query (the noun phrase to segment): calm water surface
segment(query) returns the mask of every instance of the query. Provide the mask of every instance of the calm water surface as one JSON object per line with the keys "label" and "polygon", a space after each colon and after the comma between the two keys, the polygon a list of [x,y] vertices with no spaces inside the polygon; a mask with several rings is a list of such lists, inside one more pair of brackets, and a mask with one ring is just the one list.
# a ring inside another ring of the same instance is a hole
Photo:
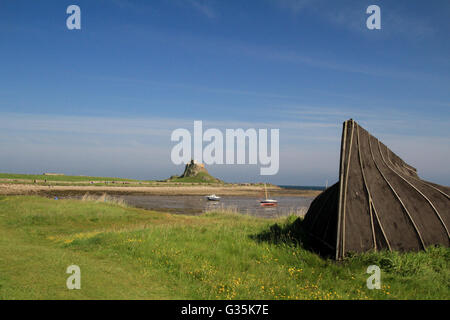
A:
{"label": "calm water surface", "polygon": [[179,214],[200,214],[206,211],[216,209],[232,209],[244,214],[270,218],[273,217],[286,216],[292,214],[301,215],[305,214],[313,198],[294,196],[282,196],[274,197],[278,202],[278,207],[261,207],[259,202],[261,199],[257,197],[227,196],[223,196],[219,202],[209,201],[203,196],[169,196],[147,195],[122,195],[117,197],[123,198],[125,202],[132,206],[152,210],[166,211]]}

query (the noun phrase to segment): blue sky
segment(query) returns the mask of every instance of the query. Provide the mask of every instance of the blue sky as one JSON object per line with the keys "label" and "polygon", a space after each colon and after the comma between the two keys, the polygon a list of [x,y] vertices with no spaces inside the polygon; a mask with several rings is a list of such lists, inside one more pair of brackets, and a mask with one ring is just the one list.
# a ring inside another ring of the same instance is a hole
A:
{"label": "blue sky", "polygon": [[[213,0],[181,0],[141,1],[137,0],[41,1],[1,0],[0,8],[0,172],[38,173],[56,171],[68,174],[100,175],[152,179],[160,179],[182,171],[182,167],[173,165],[170,160],[172,130],[182,127],[192,130],[194,120],[202,120],[205,127],[224,128],[280,128],[280,170],[276,176],[259,176],[259,166],[215,165],[208,167],[211,173],[227,181],[266,181],[279,184],[316,185],[337,181],[341,123],[352,117],[418,170],[420,177],[443,184],[450,185],[450,40],[450,3],[446,1],[374,1],[282,0],[237,1]],[[82,30],[66,29],[66,7],[75,3],[81,7]],[[366,7],[375,3],[381,7],[382,30],[366,29]]]}

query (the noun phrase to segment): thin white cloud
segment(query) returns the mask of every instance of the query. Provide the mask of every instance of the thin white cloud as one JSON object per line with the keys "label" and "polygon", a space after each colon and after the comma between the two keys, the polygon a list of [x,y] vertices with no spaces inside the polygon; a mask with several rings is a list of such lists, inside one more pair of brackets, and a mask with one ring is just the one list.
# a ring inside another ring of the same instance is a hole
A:
{"label": "thin white cloud", "polygon": [[191,5],[193,7],[199,12],[210,19],[216,18],[216,14],[214,9],[212,8],[211,3],[210,1],[204,0],[188,0],[188,1]]}
{"label": "thin white cloud", "polygon": [[[165,44],[169,43],[189,51],[215,54],[234,55],[248,57],[259,60],[272,61],[293,65],[306,66],[327,70],[350,73],[360,74],[375,77],[383,77],[397,79],[413,79],[423,81],[448,81],[447,75],[415,70],[410,68],[405,69],[390,67],[383,67],[371,61],[356,63],[351,60],[341,59],[335,56],[324,56],[324,52],[315,52],[306,53],[281,47],[268,46],[260,44],[229,39],[216,36],[197,35],[184,32],[177,32],[176,34],[159,30],[148,30],[138,26],[129,25],[122,26],[114,31],[120,33],[133,34],[137,36],[150,37]],[[365,25],[364,18],[359,17],[358,21]],[[249,94],[253,94],[242,89],[241,93]],[[234,90],[236,94],[240,90]],[[364,33],[368,30],[364,28]],[[274,96],[277,94],[268,94]]]}
{"label": "thin white cloud", "polygon": [[417,40],[435,34],[436,30],[423,12],[419,17],[414,13],[409,11],[407,6],[403,8],[400,3],[389,3],[385,5],[386,2],[376,3],[372,1],[366,1],[342,0],[338,1],[320,0],[268,0],[274,5],[295,15],[299,15],[307,10],[311,13],[332,24],[353,31],[360,33],[365,33],[369,32],[366,27],[366,20],[368,16],[365,9],[372,4],[377,4],[381,7],[382,26],[382,30],[377,33],[387,36],[392,36],[399,35],[407,38],[411,40]]}
{"label": "thin white cloud", "polygon": [[322,59],[301,54],[293,51],[285,50],[278,50],[245,44],[239,47],[239,52],[247,55],[265,59],[299,65],[305,65],[318,68],[331,70],[350,73],[354,73],[378,77],[384,77],[402,79],[435,79],[440,76],[437,75],[414,71],[395,69],[391,68],[375,67],[347,62],[339,62],[327,59]]}
{"label": "thin white cloud", "polygon": [[[133,118],[93,117],[33,114],[0,113],[2,124],[0,131],[0,166],[3,171],[18,172],[30,172],[61,171],[66,173],[145,178],[164,178],[181,170],[170,162],[170,151],[175,143],[170,141],[170,133],[177,128],[185,128],[193,132],[193,121],[201,119],[151,118]],[[296,114],[288,114],[284,120],[252,121],[212,120],[203,119],[204,131],[208,128],[217,128],[221,130],[228,128],[269,128],[280,128],[280,176],[270,177],[282,184],[300,184],[299,180],[320,183],[326,179],[333,180],[337,175],[341,128],[342,118],[340,111],[336,111],[327,118],[324,114],[327,108],[304,108]],[[429,180],[448,184],[450,177],[447,162],[450,157],[449,138],[440,138],[432,135],[416,134],[407,119],[400,124],[404,128],[398,132],[399,123],[395,118],[390,121],[381,115],[367,114],[366,123],[359,122],[406,161],[417,168],[422,176]],[[221,177],[229,181],[241,181],[245,180],[259,181],[261,177],[256,175],[244,176],[238,174],[239,170],[226,170],[219,166],[211,166],[212,172],[221,172]],[[317,115],[318,119],[302,119],[302,111],[309,115]],[[436,123],[425,123],[425,127],[429,128]]]}
{"label": "thin white cloud", "polygon": [[272,3],[283,9],[285,9],[293,13],[293,14],[297,14],[315,2],[312,0],[270,0]]}

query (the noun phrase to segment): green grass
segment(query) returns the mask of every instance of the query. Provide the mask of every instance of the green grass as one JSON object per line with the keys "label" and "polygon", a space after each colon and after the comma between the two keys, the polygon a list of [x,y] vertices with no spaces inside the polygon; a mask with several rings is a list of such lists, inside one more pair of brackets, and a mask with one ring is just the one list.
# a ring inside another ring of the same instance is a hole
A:
{"label": "green grass", "polygon": [[215,178],[209,174],[205,172],[200,172],[196,175],[191,177],[182,177],[184,178],[178,177],[173,177],[168,180],[168,181],[173,182],[202,183],[224,183],[218,179]]}
{"label": "green grass", "polygon": [[[292,224],[294,218],[278,220],[259,219],[235,214],[214,212],[199,216],[171,215],[122,206],[108,202],[57,200],[27,196],[0,197],[0,299],[449,299],[450,250],[446,248],[431,248],[426,252],[402,254],[394,253],[371,253],[355,256],[342,262],[327,260],[305,249],[287,236],[280,242],[279,232]],[[369,290],[366,286],[366,269],[371,263],[382,267],[382,290]],[[81,290],[66,289],[66,268],[73,263],[81,267]],[[273,227],[276,222],[281,227]]]}
{"label": "green grass", "polygon": [[26,174],[0,173],[0,179],[6,179],[29,180],[44,180],[57,182],[59,181],[78,182],[101,181],[120,181],[139,182],[139,180],[119,178],[105,177],[78,176],[62,175],[48,175]]}
{"label": "green grass", "polygon": [[[49,185],[47,184],[66,186],[72,184],[79,186],[141,186],[141,184],[148,185],[173,185],[170,183],[203,184],[223,184],[225,183],[206,173],[199,173],[196,177],[175,178],[169,179],[165,181],[161,180],[160,181],[154,180],[141,180],[121,178],[107,177],[80,176],[60,175],[46,175],[24,174],[0,173],[0,179],[10,179],[1,181],[0,183],[25,184],[34,183],[35,179],[37,185]],[[111,184],[112,180],[116,182],[116,184]]]}

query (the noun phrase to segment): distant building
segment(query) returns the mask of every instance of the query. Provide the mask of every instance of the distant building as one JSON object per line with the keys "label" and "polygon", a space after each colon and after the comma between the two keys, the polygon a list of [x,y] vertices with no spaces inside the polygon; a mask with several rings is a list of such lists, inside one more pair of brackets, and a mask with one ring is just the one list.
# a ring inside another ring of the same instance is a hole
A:
{"label": "distant building", "polygon": [[48,176],[64,176],[64,174],[62,173],[43,173],[43,175]]}
{"label": "distant building", "polygon": [[204,164],[202,163],[200,163],[196,160],[192,159],[190,163],[192,165],[196,165],[202,167],[200,168],[204,168]]}

